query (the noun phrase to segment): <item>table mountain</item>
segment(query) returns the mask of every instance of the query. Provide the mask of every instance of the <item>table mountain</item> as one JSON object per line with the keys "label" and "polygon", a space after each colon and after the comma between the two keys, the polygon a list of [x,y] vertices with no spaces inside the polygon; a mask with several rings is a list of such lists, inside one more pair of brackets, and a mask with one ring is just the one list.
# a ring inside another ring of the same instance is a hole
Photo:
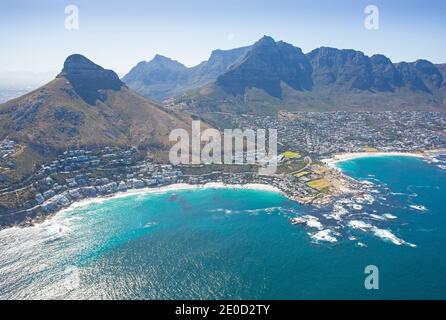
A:
{"label": "table mountain", "polygon": [[395,110],[423,110],[446,111],[446,100],[445,69],[444,65],[436,65],[426,60],[420,60],[410,63],[405,62],[395,63],[385,56],[378,54],[370,57],[359,51],[322,47],[305,54],[300,49],[282,41],[277,42],[266,36],[249,48],[246,55],[210,84],[195,90],[177,100],[186,104],[193,110],[206,112],[276,113],[279,109],[317,111],[348,110]]}
{"label": "table mountain", "polygon": [[281,83],[285,83],[295,90],[311,90],[313,85],[311,77],[312,71],[311,65],[306,57],[300,49],[284,42],[276,42],[270,37],[265,36],[253,45],[244,58],[239,62],[231,67],[228,71],[217,78],[216,84],[221,87],[226,91],[233,94],[244,94],[247,89],[254,87],[263,90],[271,96],[280,98],[282,96]]}

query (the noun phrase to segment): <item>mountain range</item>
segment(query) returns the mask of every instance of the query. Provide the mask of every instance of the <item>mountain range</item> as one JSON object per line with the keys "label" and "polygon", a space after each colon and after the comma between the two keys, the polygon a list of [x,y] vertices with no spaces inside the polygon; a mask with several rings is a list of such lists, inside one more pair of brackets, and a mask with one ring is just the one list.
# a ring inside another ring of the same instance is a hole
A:
{"label": "mountain range", "polygon": [[251,46],[225,51],[219,50],[213,52],[210,59],[193,68],[187,68],[181,64],[164,57],[156,56],[152,61],[139,63],[122,79],[128,86],[146,97],[161,99],[175,97],[177,102],[184,103],[197,112],[225,112],[274,113],[282,109],[295,111],[372,110],[423,110],[444,111],[446,107],[446,64],[434,64],[426,60],[419,60],[409,63],[405,62],[395,63],[385,56],[378,54],[370,57],[359,51],[322,47],[305,54],[301,49],[282,41],[275,41],[272,37],[265,36]]}
{"label": "mountain range", "polygon": [[194,67],[188,68],[182,64],[169,58],[157,54],[151,61],[147,62],[143,61],[137,64],[128,74],[123,77],[123,81],[134,90],[147,97],[159,100],[185,92],[205,85],[214,82],[216,78],[227,71],[229,67],[243,57],[249,49],[249,47],[244,47],[231,50],[217,50],[213,51],[209,60],[205,61]]}

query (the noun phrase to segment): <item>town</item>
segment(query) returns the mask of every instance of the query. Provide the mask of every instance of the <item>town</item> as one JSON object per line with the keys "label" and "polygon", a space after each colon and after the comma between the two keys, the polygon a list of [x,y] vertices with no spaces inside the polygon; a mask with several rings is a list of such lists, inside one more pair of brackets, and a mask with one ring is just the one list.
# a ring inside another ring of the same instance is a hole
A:
{"label": "town", "polygon": [[333,198],[348,190],[354,190],[356,182],[324,164],[321,160],[342,152],[370,151],[419,151],[446,148],[445,115],[440,113],[418,112],[394,113],[390,112],[374,113],[365,112],[301,113],[281,112],[278,117],[235,116],[231,119],[234,126],[240,128],[272,128],[278,131],[279,156],[277,170],[273,175],[259,175],[259,164],[178,164],[162,163],[134,147],[125,149],[105,147],[94,150],[74,149],[65,151],[48,163],[39,167],[30,176],[13,183],[7,181],[6,175],[15,171],[14,154],[23,150],[21,145],[13,141],[5,140],[0,143],[0,228],[17,224],[32,224],[81,199],[108,196],[133,189],[154,188],[183,183],[197,186],[218,181],[227,185],[263,184],[275,187],[289,198],[303,204],[322,206],[330,203]]}
{"label": "town", "polygon": [[[185,183],[191,185],[202,185],[214,182],[220,182],[227,185],[262,184],[273,186],[280,190],[290,198],[303,203],[317,203],[322,204],[328,202],[327,182],[320,171],[323,167],[312,163],[311,159],[290,151],[284,153],[275,175],[258,175],[259,166],[251,164],[243,165],[220,164],[204,165],[176,165],[156,163],[148,157],[142,157],[135,147],[124,150],[106,147],[98,151],[77,149],[66,151],[50,163],[43,166],[23,182],[13,185],[3,183],[0,192],[0,199],[2,204],[1,227],[16,224],[31,224],[81,199],[108,196],[133,189],[157,188],[173,184]],[[333,172],[340,179],[339,173]]]}
{"label": "town", "polygon": [[336,112],[281,112],[278,117],[266,116],[237,115],[232,117],[232,123],[237,127],[247,128],[251,127],[268,128],[276,128],[278,132],[279,143],[289,149],[300,150],[316,158],[320,159],[337,153],[367,151],[398,151],[407,152],[446,148],[446,114],[437,112],[358,112],[338,111]]}

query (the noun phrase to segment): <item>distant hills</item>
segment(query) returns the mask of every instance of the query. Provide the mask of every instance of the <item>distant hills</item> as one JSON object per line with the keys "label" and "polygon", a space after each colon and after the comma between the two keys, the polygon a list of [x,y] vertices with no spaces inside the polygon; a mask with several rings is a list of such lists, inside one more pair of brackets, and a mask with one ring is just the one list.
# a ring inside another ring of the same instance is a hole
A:
{"label": "distant hills", "polygon": [[58,72],[42,72],[16,71],[5,71],[0,73],[0,91],[7,90],[26,90],[30,91],[34,88],[40,87],[48,82],[56,76]]}
{"label": "distant hills", "polygon": [[157,103],[143,97],[128,88],[113,71],[104,69],[81,55],[70,55],[66,60],[62,71],[53,81],[34,91],[21,97],[0,105],[0,139],[7,138],[31,147],[44,153],[49,153],[76,147],[125,146],[134,146],[158,149],[167,149],[169,145],[168,136],[172,129],[179,128],[190,129],[192,119],[187,115],[165,110]]}
{"label": "distant hills", "polygon": [[270,37],[265,36],[253,45],[248,47],[225,51],[214,51],[210,59],[196,67],[188,69],[179,63],[157,55],[152,61],[138,64],[123,80],[132,88],[143,95],[157,99],[164,99],[168,97],[177,97],[177,101],[187,104],[191,109],[201,112],[228,112],[273,113],[280,109],[291,110],[325,111],[338,110],[421,110],[446,111],[446,65],[436,65],[426,60],[420,60],[410,63],[394,63],[382,54],[370,57],[359,51],[322,47],[305,54],[301,49],[282,41],[276,41]]}
{"label": "distant hills", "polygon": [[217,50],[213,51],[209,60],[205,61],[194,67],[189,68],[178,62],[157,54],[151,61],[138,63],[128,74],[123,77],[123,80],[128,86],[142,95],[154,99],[161,100],[168,97],[177,95],[213,82],[222,74],[228,71],[229,67],[243,57],[250,47],[245,47],[231,50]]}

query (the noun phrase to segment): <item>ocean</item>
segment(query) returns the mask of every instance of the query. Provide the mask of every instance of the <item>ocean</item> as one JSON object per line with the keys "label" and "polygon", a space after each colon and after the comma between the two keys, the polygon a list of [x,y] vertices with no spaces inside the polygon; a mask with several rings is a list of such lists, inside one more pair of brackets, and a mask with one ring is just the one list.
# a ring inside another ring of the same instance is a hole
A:
{"label": "ocean", "polygon": [[[321,209],[300,205],[276,193],[268,191],[225,188],[205,188],[133,195],[97,201],[69,208],[40,224],[31,227],[0,230],[0,299],[446,299],[446,214],[444,210],[446,191],[446,171],[437,166],[445,160],[434,163],[412,157],[368,157],[338,163],[338,167],[347,174],[363,183],[361,195],[340,198],[331,206]],[[375,265],[379,273],[379,290],[365,289],[365,267]],[[290,218],[305,217],[300,225],[290,224]]]}

